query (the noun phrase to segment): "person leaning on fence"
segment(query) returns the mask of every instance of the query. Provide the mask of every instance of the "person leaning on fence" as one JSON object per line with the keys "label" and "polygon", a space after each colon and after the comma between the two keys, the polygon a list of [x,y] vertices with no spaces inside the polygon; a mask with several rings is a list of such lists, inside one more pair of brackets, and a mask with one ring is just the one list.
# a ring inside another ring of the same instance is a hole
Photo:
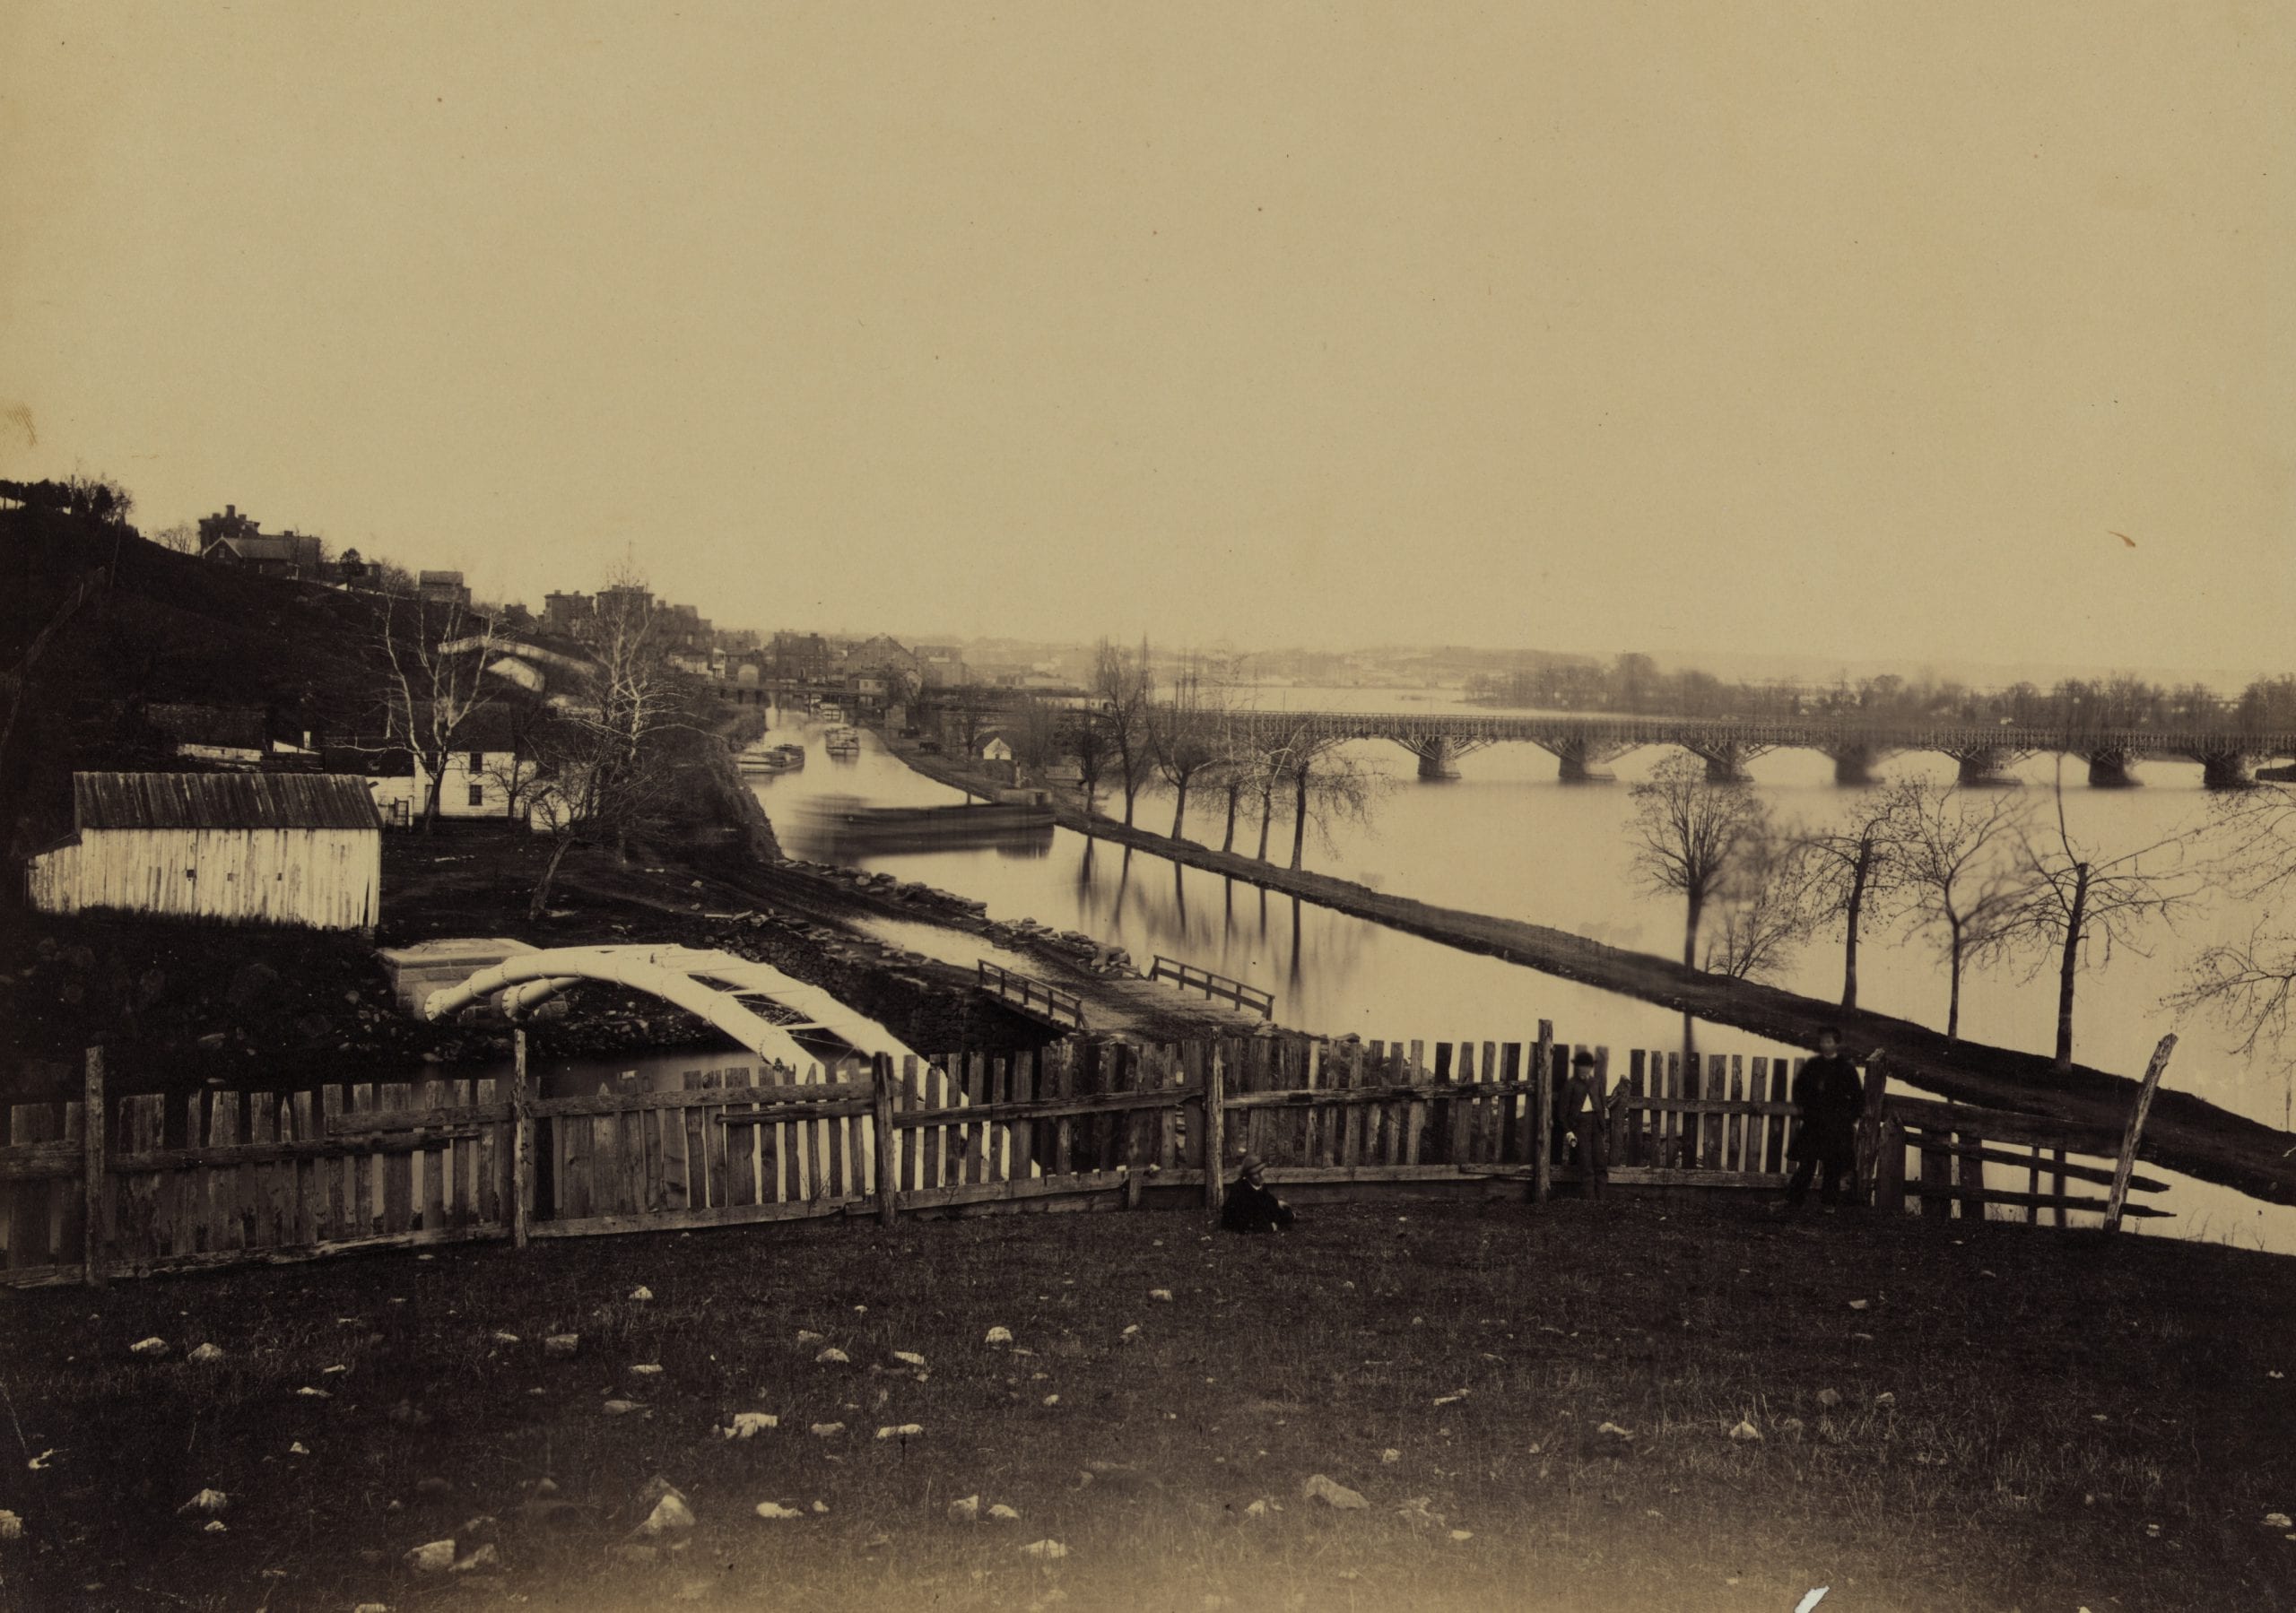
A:
{"label": "person leaning on fence", "polygon": [[1822,1170],[1822,1203],[1830,1208],[1839,1203],[1844,1185],[1856,1189],[1857,1129],[1864,1106],[1864,1092],[1856,1068],[1839,1054],[1839,1032],[1831,1028],[1820,1032],[1818,1054],[1804,1062],[1792,1085],[1791,1100],[1802,1113],[1787,1153],[1796,1166],[1785,1205],[1796,1209],[1805,1201],[1813,1176]]}
{"label": "person leaning on fence", "polygon": [[1265,1188],[1264,1163],[1256,1156],[1247,1156],[1241,1160],[1238,1180],[1229,1187],[1223,1201],[1221,1226],[1226,1231],[1244,1233],[1286,1231],[1293,1225],[1294,1216],[1292,1209]]}

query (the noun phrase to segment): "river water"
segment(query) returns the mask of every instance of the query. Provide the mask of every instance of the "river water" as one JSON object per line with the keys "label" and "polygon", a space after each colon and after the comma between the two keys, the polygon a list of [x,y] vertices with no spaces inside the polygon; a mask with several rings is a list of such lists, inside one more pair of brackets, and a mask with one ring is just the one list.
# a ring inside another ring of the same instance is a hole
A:
{"label": "river water", "polygon": [[[1281,1023],[1313,1032],[1394,1040],[1528,1040],[1544,1018],[1562,1040],[1659,1049],[1682,1046],[1682,1019],[1655,1006],[1431,941],[1062,829],[1031,846],[866,855],[853,862],[982,900],[998,918],[1031,917],[1125,947],[1142,967],[1161,952],[1274,991]],[[1628,787],[1668,754],[1655,747],[1617,759],[1616,784],[1563,785],[1552,758],[1530,745],[1499,745],[1463,759],[1458,780],[1419,781],[1412,755],[1383,741],[1357,745],[1359,758],[1387,776],[1368,822],[1309,831],[1306,866],[1429,902],[1548,924],[1622,947],[1679,955],[1681,899],[1643,892],[1631,876]],[[2162,1033],[2181,1036],[2167,1082],[2270,1124],[2284,1125],[2290,1092],[2285,1074],[2227,1052],[2227,1036],[2205,1019],[2175,1018],[2160,1002],[2209,940],[2246,937],[2255,915],[2211,891],[2145,940],[2149,955],[2124,950],[2079,982],[2075,1054],[2084,1062],[2135,1077]],[[809,765],[796,773],[750,780],[792,855],[836,861],[806,829],[807,803],[841,794],[875,804],[930,805],[964,797],[913,772],[867,734],[858,757],[829,758],[802,712],[775,710],[773,739],[805,742]],[[2066,810],[2074,831],[2115,852],[2149,844],[2209,814],[2197,765],[2145,763],[2139,790],[2090,791],[2079,764],[2066,766]],[[2048,1054],[2055,1034],[2055,970],[2030,974],[2030,958],[1965,977],[1961,1031],[1971,1039]],[[1946,993],[1944,970],[1924,941],[1884,926],[1869,932],[1860,959],[1861,1006],[1942,1028]],[[2150,1228],[2296,1253],[2296,1209],[2267,1206],[2213,1185],[2177,1180],[2157,1201],[2179,1212]],[[1750,771],[1780,818],[1817,822],[1842,801],[1825,757],[1782,750],[1756,759]],[[1452,692],[1293,688],[1258,691],[1261,705],[1325,710],[1476,711]],[[1840,946],[1813,938],[1777,983],[1822,999],[1839,995]],[[1701,1050],[1772,1055],[1800,1052],[1730,1028],[1694,1027]],[[1225,800],[1202,793],[1191,802],[1185,832],[1201,843],[1220,844]],[[1171,827],[1172,797],[1161,788],[1142,793],[1135,820],[1160,832]],[[2036,798],[2048,794],[2057,767],[2045,757],[2017,770]],[[1947,759],[1908,755],[1885,768],[1952,776]],[[1279,802],[1270,853],[1288,860],[1292,823]],[[1253,850],[1258,828],[1248,803],[1236,845]]]}

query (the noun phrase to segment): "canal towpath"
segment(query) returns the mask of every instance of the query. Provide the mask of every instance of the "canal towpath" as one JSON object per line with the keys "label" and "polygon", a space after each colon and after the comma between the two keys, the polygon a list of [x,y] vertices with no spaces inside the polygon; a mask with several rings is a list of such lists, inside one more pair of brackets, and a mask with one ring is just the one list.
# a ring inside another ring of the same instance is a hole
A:
{"label": "canal towpath", "polygon": [[[1068,794],[1055,791],[1052,807],[1062,827],[1474,953],[1479,953],[1782,1042],[1812,1047],[1821,1028],[1837,1025],[1851,1047],[1883,1049],[1900,1079],[1946,1098],[2116,1127],[2124,1123],[2137,1097],[2135,1080],[2083,1064],[2059,1072],[2047,1057],[1962,1040],[1950,1044],[1940,1033],[1909,1020],[1839,1006],[1764,984],[1688,970],[1674,959],[1610,946],[1552,926],[1430,904],[1309,871],[1294,870],[1089,814]],[[2184,1091],[2161,1090],[2147,1121],[2147,1153],[2160,1163],[2272,1202],[2296,1205],[2296,1137],[2239,1115]],[[987,795],[1006,786],[907,741],[888,738],[887,749],[921,776],[951,787]]]}

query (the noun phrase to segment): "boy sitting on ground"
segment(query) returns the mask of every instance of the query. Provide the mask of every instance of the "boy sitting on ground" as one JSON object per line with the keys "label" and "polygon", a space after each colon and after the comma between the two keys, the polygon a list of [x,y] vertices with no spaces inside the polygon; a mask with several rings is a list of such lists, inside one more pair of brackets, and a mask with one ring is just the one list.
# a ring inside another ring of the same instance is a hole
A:
{"label": "boy sitting on ground", "polygon": [[1229,1188],[1222,1206],[1222,1228],[1231,1232],[1256,1233],[1288,1230],[1294,1223],[1293,1210],[1265,1187],[1265,1166],[1257,1156],[1246,1156],[1241,1162],[1239,1179]]}

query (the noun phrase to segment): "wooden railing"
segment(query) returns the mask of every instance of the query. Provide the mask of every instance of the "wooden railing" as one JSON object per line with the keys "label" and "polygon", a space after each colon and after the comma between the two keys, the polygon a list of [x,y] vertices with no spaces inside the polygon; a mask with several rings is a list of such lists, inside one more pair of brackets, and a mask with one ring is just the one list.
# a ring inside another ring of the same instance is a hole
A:
{"label": "wooden railing", "polygon": [[[2006,1111],[1892,1096],[1886,1102],[1874,1175],[1874,1201],[1886,1210],[1914,1209],[1930,1217],[1984,1218],[1989,1207],[2011,1210],[2030,1224],[2047,1214],[2057,1227],[2066,1226],[2068,1212],[2107,1213],[2110,1195],[2073,1192],[2067,1183],[2110,1188],[2124,1136],[2114,1130]],[[2005,1167],[2012,1181],[2022,1170],[2024,1188],[1991,1185],[1985,1176],[1987,1165]],[[2155,1192],[2165,1190],[2165,1182],[2131,1174],[2126,1184],[2128,1191]],[[2169,1214],[2154,1207],[2129,1201],[2120,1208],[2124,1216],[2147,1218]]]}
{"label": "wooden railing", "polygon": [[[1196,1201],[1214,1211],[1236,1159],[1255,1153],[1297,1197],[1343,1196],[1381,1184],[1518,1192],[1541,1201],[1559,1184],[1596,1195],[1613,1187],[1777,1191],[1784,1185],[1794,1060],[1631,1051],[1614,1081],[1609,1049],[1561,1044],[1544,1022],[1536,1038],[1509,1043],[1336,1042],[1279,1033],[1166,1046],[1075,1036],[1034,1054],[889,1060],[805,1071],[691,1071],[674,1090],[641,1090],[631,1075],[583,1096],[540,1097],[524,1074],[525,1032],[512,1077],[105,1099],[100,1053],[91,1053],[82,1101],[13,1106],[0,1146],[0,1283],[75,1280],[475,1239],[561,1237],[860,1214],[878,1217],[1065,1196],[1090,1204]],[[2108,1207],[2065,1183],[2111,1183],[2135,1157],[2134,1136],[2020,1114],[1888,1096],[1879,1067],[1869,1069],[1864,1149],[1883,1209],[1971,1217],[2000,1208],[2032,1219]],[[1985,1166],[2025,1169],[2026,1189],[1988,1184]],[[2152,1192],[2163,1184],[2129,1175],[2126,1187]]]}
{"label": "wooden railing", "polygon": [[978,965],[978,978],[980,988],[1030,1014],[1081,1029],[1086,1028],[1083,999],[1078,994],[1056,988],[981,958]]}
{"label": "wooden railing", "polygon": [[1274,993],[1235,979],[1163,955],[1155,955],[1147,977],[1151,982],[1168,978],[1182,990],[1200,990],[1209,998],[1226,1000],[1272,1020],[1275,999]]}

